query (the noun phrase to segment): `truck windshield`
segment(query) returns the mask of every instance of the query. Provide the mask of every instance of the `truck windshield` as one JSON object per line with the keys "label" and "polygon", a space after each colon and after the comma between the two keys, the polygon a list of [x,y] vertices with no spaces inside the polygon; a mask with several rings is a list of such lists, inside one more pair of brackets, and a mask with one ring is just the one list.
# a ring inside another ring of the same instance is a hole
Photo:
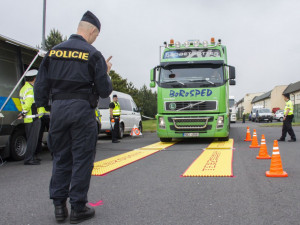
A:
{"label": "truck windshield", "polygon": [[229,99],[229,108],[232,108],[234,106],[235,102],[235,100],[233,99]]}
{"label": "truck windshield", "polygon": [[222,65],[204,64],[200,65],[172,65],[165,67],[161,67],[160,72],[159,85],[163,87],[213,87],[222,85],[224,82],[223,68]]}

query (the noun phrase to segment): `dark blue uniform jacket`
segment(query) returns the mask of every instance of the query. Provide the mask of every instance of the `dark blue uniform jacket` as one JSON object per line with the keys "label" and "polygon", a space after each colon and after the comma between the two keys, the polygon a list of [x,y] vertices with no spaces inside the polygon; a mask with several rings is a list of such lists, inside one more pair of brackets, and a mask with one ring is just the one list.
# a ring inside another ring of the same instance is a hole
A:
{"label": "dark blue uniform jacket", "polygon": [[34,87],[34,94],[37,107],[48,106],[50,97],[60,93],[74,95],[81,93],[90,94],[94,89],[94,93],[103,98],[108,97],[112,91],[112,84],[107,72],[107,66],[104,58],[100,52],[86,41],[81,35],[73,34],[68,40],[56,46],[47,53],[40,66],[38,75]]}

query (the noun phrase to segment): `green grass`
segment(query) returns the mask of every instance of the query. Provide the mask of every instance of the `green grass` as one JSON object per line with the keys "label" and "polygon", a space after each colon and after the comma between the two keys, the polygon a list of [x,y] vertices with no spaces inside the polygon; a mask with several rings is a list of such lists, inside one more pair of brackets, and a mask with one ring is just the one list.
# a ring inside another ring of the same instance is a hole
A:
{"label": "green grass", "polygon": [[[258,126],[263,127],[282,127],[282,122],[277,122],[275,123],[267,123],[261,124]],[[295,122],[297,123],[292,123],[292,126],[300,126],[300,122]]]}
{"label": "green grass", "polygon": [[143,131],[148,132],[156,132],[156,120],[144,120],[146,121],[142,121],[143,129]]}

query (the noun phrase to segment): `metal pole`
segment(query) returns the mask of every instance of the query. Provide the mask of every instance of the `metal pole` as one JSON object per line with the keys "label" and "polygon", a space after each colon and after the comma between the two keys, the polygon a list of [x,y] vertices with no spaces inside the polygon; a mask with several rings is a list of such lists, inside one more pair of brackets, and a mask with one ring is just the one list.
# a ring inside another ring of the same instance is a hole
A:
{"label": "metal pole", "polygon": [[46,0],[44,0],[43,3],[43,21],[42,36],[42,49],[45,50],[46,50],[45,41],[45,34],[46,18]]}
{"label": "metal pole", "polygon": [[4,107],[5,107],[7,103],[10,99],[13,94],[21,82],[24,78],[26,74],[29,70],[38,57],[40,53],[41,52],[38,52],[34,59],[33,59],[31,63],[23,74],[19,81],[18,82],[15,86],[14,88],[9,95],[4,103],[1,107],[0,111],[1,113]]}

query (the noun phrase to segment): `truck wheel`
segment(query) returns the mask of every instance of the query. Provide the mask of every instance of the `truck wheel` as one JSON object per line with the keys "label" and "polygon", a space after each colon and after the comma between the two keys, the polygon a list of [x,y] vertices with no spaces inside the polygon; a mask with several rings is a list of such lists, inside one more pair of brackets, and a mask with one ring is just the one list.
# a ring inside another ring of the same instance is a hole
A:
{"label": "truck wheel", "polygon": [[160,138],[160,141],[163,142],[171,142],[172,140],[172,138]]}
{"label": "truck wheel", "polygon": [[10,145],[10,151],[11,157],[15,160],[19,161],[24,159],[27,147],[27,142],[25,130],[21,129],[17,129],[13,134],[11,138]]}
{"label": "truck wheel", "polygon": [[279,120],[281,123],[283,120],[283,118],[281,116]]}
{"label": "truck wheel", "polygon": [[119,131],[119,137],[117,138],[122,139],[124,135],[124,124],[122,124],[124,123],[120,124]]}

